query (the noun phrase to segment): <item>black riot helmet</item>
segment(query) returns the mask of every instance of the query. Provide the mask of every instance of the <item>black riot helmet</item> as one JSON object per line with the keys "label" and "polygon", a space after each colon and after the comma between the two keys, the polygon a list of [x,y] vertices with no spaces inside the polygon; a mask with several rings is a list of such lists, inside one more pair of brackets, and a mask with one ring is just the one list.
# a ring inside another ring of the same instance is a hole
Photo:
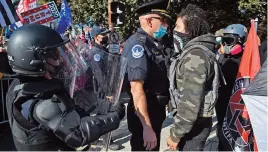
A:
{"label": "black riot helmet", "polygon": [[28,24],[30,25],[25,25],[16,30],[11,36],[8,43],[8,55],[9,63],[13,71],[20,74],[31,76],[43,76],[46,72],[45,66],[46,58],[52,58],[56,59],[59,53],[57,48],[67,43],[68,41],[64,41],[58,33],[54,30],[48,27],[43,25],[33,24]]}

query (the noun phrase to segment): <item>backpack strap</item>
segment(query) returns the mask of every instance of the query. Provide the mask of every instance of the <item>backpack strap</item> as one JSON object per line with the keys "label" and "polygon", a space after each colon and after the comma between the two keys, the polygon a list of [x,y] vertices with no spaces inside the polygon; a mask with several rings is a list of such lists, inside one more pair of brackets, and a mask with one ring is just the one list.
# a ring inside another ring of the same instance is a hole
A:
{"label": "backpack strap", "polygon": [[[212,83],[212,99],[214,100],[213,104],[212,108],[214,108],[215,105],[218,98],[218,90],[220,83],[219,79],[220,73],[220,69],[216,58],[216,54],[215,54],[208,49],[207,47],[200,45],[199,47],[203,50],[207,57],[211,59],[214,66],[214,70],[215,72],[214,77]],[[210,108],[209,110],[211,110]]]}
{"label": "backpack strap", "polygon": [[176,86],[175,82],[176,84],[175,78],[177,65],[178,65],[180,57],[178,55],[176,59],[176,57],[171,59],[171,63],[169,71],[169,81],[170,85],[169,90],[171,103],[173,108],[176,109],[177,106],[179,101],[179,93],[177,89],[176,90]]}

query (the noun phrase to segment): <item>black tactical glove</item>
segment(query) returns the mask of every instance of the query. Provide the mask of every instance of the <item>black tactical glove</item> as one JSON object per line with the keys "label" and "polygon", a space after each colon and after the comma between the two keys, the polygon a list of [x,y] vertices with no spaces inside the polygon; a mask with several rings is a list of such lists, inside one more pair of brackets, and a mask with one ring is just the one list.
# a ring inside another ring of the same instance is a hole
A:
{"label": "black tactical glove", "polygon": [[111,111],[112,111],[116,112],[119,116],[120,120],[122,120],[124,118],[125,114],[125,105],[119,101],[119,103],[118,103],[112,107],[111,108],[110,112]]}

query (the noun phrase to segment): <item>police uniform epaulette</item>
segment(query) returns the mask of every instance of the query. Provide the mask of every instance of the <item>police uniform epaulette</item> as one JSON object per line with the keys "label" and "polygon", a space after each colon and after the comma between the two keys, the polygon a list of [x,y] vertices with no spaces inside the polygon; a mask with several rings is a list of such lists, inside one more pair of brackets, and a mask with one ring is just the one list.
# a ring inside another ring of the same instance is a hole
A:
{"label": "police uniform epaulette", "polygon": [[143,45],[146,41],[146,36],[145,35],[138,32],[137,33],[137,40],[143,43]]}

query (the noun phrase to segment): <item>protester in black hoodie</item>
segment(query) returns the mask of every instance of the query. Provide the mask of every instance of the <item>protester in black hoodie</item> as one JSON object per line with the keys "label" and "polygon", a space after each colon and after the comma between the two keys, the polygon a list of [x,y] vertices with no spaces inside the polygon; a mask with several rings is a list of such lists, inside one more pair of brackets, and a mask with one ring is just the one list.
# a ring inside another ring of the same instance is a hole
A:
{"label": "protester in black hoodie", "polygon": [[[218,123],[218,128],[221,128],[223,121],[224,118],[226,114],[226,111],[232,91],[237,74],[243,52],[243,46],[246,40],[248,33],[246,27],[240,24],[232,24],[225,28],[223,33],[223,37],[221,39],[221,47],[218,52],[219,53],[219,57],[218,61],[221,67],[224,76],[227,83],[227,85],[222,84],[220,88],[219,89],[219,96],[215,107]],[[218,150],[224,150],[221,144],[220,140],[219,143]]]}

